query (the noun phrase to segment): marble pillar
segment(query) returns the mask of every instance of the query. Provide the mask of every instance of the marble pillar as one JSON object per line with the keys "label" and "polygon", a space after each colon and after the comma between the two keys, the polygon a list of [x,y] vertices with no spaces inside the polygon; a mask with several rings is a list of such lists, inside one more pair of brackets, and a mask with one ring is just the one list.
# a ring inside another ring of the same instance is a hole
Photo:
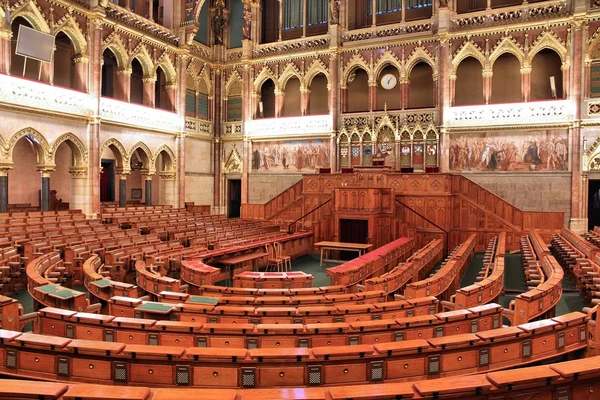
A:
{"label": "marble pillar", "polygon": [[409,94],[408,87],[409,89],[409,80],[404,78],[403,77],[400,81],[400,89],[401,109],[403,109],[408,108]]}
{"label": "marble pillar", "polygon": [[285,92],[282,90],[276,88],[275,91],[275,116],[276,118],[281,117],[283,113],[284,103]]}
{"label": "marble pillar", "polygon": [[179,132],[177,139],[178,158],[177,159],[178,188],[179,208],[185,208],[185,146],[186,148],[185,142],[186,132]]}
{"label": "marble pillar", "polygon": [[117,82],[116,93],[114,93],[115,98],[126,102],[130,102],[131,84],[131,79],[132,69],[122,69],[117,71]]}
{"label": "marble pillar", "polygon": [[8,212],[8,169],[0,169],[0,213],[4,213]]}
{"label": "marble pillar", "polygon": [[492,80],[493,72],[490,70],[485,70],[487,71],[483,71],[483,94],[484,104],[490,104],[492,92]]}
{"label": "marble pillar", "polygon": [[310,93],[310,89],[303,87],[300,88],[301,104],[301,116],[309,115],[309,111]]}
{"label": "marble pillar", "polygon": [[127,175],[125,174],[120,174],[119,177],[119,207],[126,207],[127,202],[126,197],[127,199]]}
{"label": "marble pillar", "polygon": [[520,69],[521,77],[521,83],[522,101],[527,103],[530,99],[531,85],[531,71],[532,69],[529,65],[528,67],[524,67]]}
{"label": "marble pillar", "polygon": [[576,109],[573,126],[570,130],[571,142],[571,214],[570,228],[579,233],[584,233],[587,229],[587,220],[581,219],[581,190],[582,186],[581,181],[581,164],[582,160],[581,149],[581,99],[582,77],[584,56],[582,39],[583,33],[583,22],[577,19],[574,23],[572,38],[572,50],[571,87],[570,97],[577,106]]}
{"label": "marble pillar", "polygon": [[145,180],[145,193],[144,191],[145,205],[148,206],[152,206],[152,175],[143,175],[143,176]]}
{"label": "marble pillar", "polygon": [[6,30],[0,28],[0,74],[10,74],[11,50],[11,43],[12,33],[10,29]]}
{"label": "marble pillar", "polygon": [[156,76],[151,77],[145,77],[142,79],[143,83],[143,105],[154,108],[155,106],[155,90]]}
{"label": "marble pillar", "polygon": [[50,171],[45,171],[41,171],[41,211],[50,211]]}
{"label": "marble pillar", "polygon": [[445,110],[454,104],[455,86],[456,78],[456,74],[450,74],[450,55],[448,38],[444,38],[440,44],[439,54],[440,58],[439,65],[439,73],[437,81],[440,87],[437,100],[437,105],[440,112],[440,122],[442,126],[440,133],[439,158],[439,164],[440,172],[448,173],[449,168],[449,141],[450,139],[445,127]]}
{"label": "marble pillar", "polygon": [[332,117],[332,134],[330,140],[330,167],[332,172],[336,172],[338,169],[338,157],[337,134],[339,130],[340,108],[341,106],[338,94],[340,90],[339,73],[339,54],[336,52],[331,55],[329,64],[330,70],[330,79],[328,83],[328,92],[329,100],[328,104],[329,108],[329,112]]}
{"label": "marble pillar", "polygon": [[82,212],[87,213],[88,204],[86,204],[87,197],[86,194],[86,186],[88,179],[87,167],[73,167],[69,170],[71,177],[71,192],[69,201],[69,205],[70,209],[75,210],[82,210]]}
{"label": "marble pillar", "polygon": [[75,85],[75,89],[84,92],[88,92],[88,80],[89,70],[89,57],[81,55],[73,58],[75,69],[75,74],[76,80]]}
{"label": "marble pillar", "polygon": [[170,205],[177,208],[177,195],[176,184],[177,182],[175,173],[161,172],[160,175],[160,202],[159,200],[160,205]]}
{"label": "marble pillar", "polygon": [[90,21],[89,27],[92,38],[90,42],[90,51],[91,71],[89,85],[89,89],[90,95],[95,99],[94,114],[88,125],[89,137],[89,168],[90,176],[87,178],[91,180],[91,198],[88,197],[86,204],[91,204],[91,207],[86,207],[90,215],[94,217],[100,213],[100,159],[101,155],[99,151],[100,143],[100,107],[101,87],[102,55],[103,51],[102,44],[102,29],[103,27],[101,19],[94,19]]}

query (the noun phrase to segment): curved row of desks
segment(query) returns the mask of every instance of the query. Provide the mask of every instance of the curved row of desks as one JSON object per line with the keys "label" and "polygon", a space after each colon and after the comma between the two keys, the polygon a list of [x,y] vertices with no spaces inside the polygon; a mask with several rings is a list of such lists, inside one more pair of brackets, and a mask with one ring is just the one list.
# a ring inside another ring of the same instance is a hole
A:
{"label": "curved row of desks", "polygon": [[207,400],[331,400],[367,399],[372,400],[407,399],[425,399],[502,400],[528,398],[533,392],[538,399],[580,399],[591,400],[600,389],[600,356],[583,359],[523,368],[517,374],[513,370],[490,372],[478,375],[424,380],[411,383],[376,383],[348,386],[343,385],[328,388],[254,389],[235,390],[231,389],[193,389],[179,388],[157,389],[145,387],[120,387],[116,392],[114,386],[83,384],[5,380],[0,388],[0,397],[18,400],[36,398],[51,400],[96,400],[109,398],[113,400],[177,400],[184,399]]}
{"label": "curved row of desks", "polygon": [[426,273],[432,269],[443,258],[444,243],[440,238],[432,241],[409,257],[405,263],[401,263],[390,271],[376,278],[367,279],[365,283],[365,290],[382,290],[389,294],[397,291],[401,291],[408,282],[413,281],[418,281]]}
{"label": "curved row of desks", "polygon": [[576,312],[552,319],[471,334],[368,345],[340,346],[304,348],[274,348],[238,349],[135,345],[74,339],[0,330],[0,373],[29,378],[149,386],[177,386],[183,384],[198,387],[232,388],[322,386],[425,379],[475,373],[525,365],[587,348],[587,315]]}
{"label": "curved row of desks", "polygon": [[518,295],[509,305],[510,312],[505,314],[511,321],[513,325],[521,324],[546,315],[553,315],[555,307],[562,295],[562,282],[564,275],[563,269],[551,254],[547,245],[537,231],[532,231],[527,235],[539,261],[540,274],[544,275],[538,286]]}
{"label": "curved row of desks", "polygon": [[[344,322],[303,324],[282,322],[268,324],[220,323],[142,319],[83,313],[51,308],[40,309],[36,332],[41,334],[88,340],[111,341],[131,344],[236,348],[303,347],[336,346],[360,344],[373,344],[415,339],[424,339],[470,333],[474,333],[501,327],[502,308],[495,303],[470,309],[417,316],[369,320],[352,316]],[[378,310],[373,307],[372,314],[378,314]]]}
{"label": "curved row of desks", "polygon": [[420,281],[414,282],[407,285],[403,296],[408,299],[425,296],[441,296],[447,292],[457,288],[464,270],[468,267],[469,263],[475,252],[477,234],[471,234],[466,241],[459,245],[458,247],[446,261],[444,265],[432,276]]}
{"label": "curved row of desks", "polygon": [[407,259],[412,253],[415,242],[413,238],[404,238],[404,237],[391,242],[357,258],[348,261],[341,265],[333,267],[327,268],[327,274],[330,278],[332,285],[340,285],[351,286],[360,283],[369,278],[384,273],[397,266],[398,263]]}

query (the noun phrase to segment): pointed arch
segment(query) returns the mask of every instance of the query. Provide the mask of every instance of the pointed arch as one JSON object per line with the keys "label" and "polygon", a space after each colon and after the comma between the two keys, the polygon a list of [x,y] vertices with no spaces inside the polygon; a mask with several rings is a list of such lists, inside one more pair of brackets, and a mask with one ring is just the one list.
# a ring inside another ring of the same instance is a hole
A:
{"label": "pointed arch", "polygon": [[372,72],[367,62],[361,55],[357,53],[358,54],[354,54],[347,64],[344,70],[342,78],[342,86],[346,86],[348,83],[348,78],[355,70],[359,68],[364,70],[367,74],[369,81],[373,81]]}
{"label": "pointed arch", "polygon": [[16,7],[11,10],[10,20],[11,25],[15,18],[21,17],[28,21],[34,28],[45,33],[50,33],[51,31],[42,11],[41,10],[34,1],[30,0],[20,4],[17,3]]}
{"label": "pointed arch", "polygon": [[88,152],[84,144],[77,136],[72,133],[68,132],[60,136],[52,142],[50,150],[50,161],[54,164],[56,164],[56,153],[58,149],[62,143],[66,143],[71,149],[74,159],[74,165],[72,166],[79,167],[86,166],[88,162]]}
{"label": "pointed arch", "polygon": [[529,62],[531,62],[537,53],[544,49],[548,49],[552,50],[556,52],[560,58],[563,65],[567,60],[567,48],[560,40],[552,31],[545,31],[538,37],[531,47],[528,56]]}
{"label": "pointed arch", "polygon": [[309,67],[305,74],[304,79],[304,83],[305,87],[310,88],[311,83],[315,76],[319,74],[323,74],[326,78],[329,86],[331,84],[330,77],[328,69],[323,62],[319,59],[315,59]]}
{"label": "pointed arch", "polygon": [[276,89],[278,89],[278,80],[275,76],[275,74],[271,71],[269,67],[264,67],[260,72],[255,79],[253,85],[255,94],[256,93],[260,93],[260,90],[262,86],[266,80],[271,79],[274,83],[276,85]]}
{"label": "pointed arch", "polygon": [[403,70],[402,66],[395,54],[388,50],[386,50],[377,61],[377,63],[375,64],[372,76],[376,79],[378,78],[382,70],[387,66],[393,66],[398,70],[398,74],[402,77]]}
{"label": "pointed arch", "polygon": [[129,159],[129,154],[125,148],[120,141],[114,138],[110,138],[103,142],[99,149],[99,153],[100,157],[107,148],[111,148],[115,156],[117,167],[121,169],[124,173],[130,170]]}
{"label": "pointed arch", "polygon": [[59,20],[55,27],[55,36],[62,32],[70,39],[74,46],[76,55],[83,55],[87,53],[87,42],[85,38],[79,25],[71,13],[67,13],[61,20]]}
{"label": "pointed arch", "polygon": [[138,149],[139,149],[146,158],[145,162],[146,161],[148,166],[148,170],[151,174],[155,172],[155,162],[153,154],[146,144],[140,141],[133,145],[128,153],[130,159]]}
{"label": "pointed arch", "polygon": [[431,67],[433,75],[437,75],[437,67],[435,58],[423,47],[421,46],[414,49],[414,50],[410,55],[408,59],[405,63],[405,75],[407,78],[410,77],[412,70],[418,63],[423,62],[427,64]]}
{"label": "pointed arch", "polygon": [[119,69],[131,68],[127,51],[121,39],[121,38],[117,32],[112,32],[103,42],[102,53],[108,48],[114,54],[117,61],[117,65]]}
{"label": "pointed arch", "polygon": [[206,87],[207,91],[207,95],[211,98],[213,94],[213,88],[212,81],[209,74],[207,69],[203,67],[203,69],[197,77],[198,81],[203,81]]}
{"label": "pointed arch", "polygon": [[301,73],[296,66],[296,65],[292,63],[288,63],[283,71],[280,76],[278,83],[278,87],[284,90],[289,79],[296,77],[299,81],[302,86],[304,81]]}
{"label": "pointed arch", "polygon": [[586,61],[590,61],[600,59],[600,29],[599,27],[588,42],[587,50],[586,55]]}
{"label": "pointed arch", "polygon": [[132,53],[131,58],[129,62],[129,68],[131,68],[131,63],[135,58],[139,61],[142,67],[145,76],[151,77],[156,77],[155,69],[152,60],[146,47],[143,43],[140,43]]}
{"label": "pointed arch", "polygon": [[166,51],[159,59],[154,69],[154,73],[156,76],[158,68],[161,68],[165,74],[167,80],[167,84],[176,84],[177,80],[177,74],[175,69],[170,58],[166,55]]}
{"label": "pointed arch", "polygon": [[484,69],[486,65],[486,58],[482,51],[472,42],[470,41],[465,43],[453,58],[452,63],[452,74],[456,75],[456,71],[460,63],[465,59],[469,57],[475,58],[477,60],[481,63],[482,69]]}
{"label": "pointed arch", "polygon": [[177,160],[175,154],[169,146],[163,143],[156,151],[153,156],[154,160],[154,167],[156,170],[156,163],[158,159],[160,154],[164,152],[167,156],[167,162],[163,162],[163,171],[158,172],[175,172],[177,169]]}
{"label": "pointed arch", "polygon": [[50,154],[50,147],[44,136],[33,128],[29,127],[20,130],[13,135],[6,144],[5,146],[7,154],[7,159],[9,162],[13,162],[12,154],[15,146],[18,141],[25,137],[32,144],[35,149],[37,158],[37,165],[44,165],[50,162],[51,159]]}
{"label": "pointed arch", "polygon": [[[243,88],[242,83],[243,82],[242,78],[236,69],[230,75],[225,85],[225,93],[228,98],[230,95],[241,96]],[[240,93],[233,93],[231,92],[234,87],[239,85],[240,89]]]}
{"label": "pointed arch", "polygon": [[515,40],[511,37],[504,37],[495,48],[492,52],[489,57],[490,69],[493,69],[493,64],[502,54],[507,53],[512,53],[519,61],[522,68],[525,61],[525,53]]}

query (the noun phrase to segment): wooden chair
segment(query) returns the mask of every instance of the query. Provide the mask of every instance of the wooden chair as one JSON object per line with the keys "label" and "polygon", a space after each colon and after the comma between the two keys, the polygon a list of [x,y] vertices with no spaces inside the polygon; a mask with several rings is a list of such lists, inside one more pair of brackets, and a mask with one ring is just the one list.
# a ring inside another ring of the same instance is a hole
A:
{"label": "wooden chair", "polygon": [[271,266],[275,272],[282,272],[284,267],[284,263],[283,259],[278,257],[274,248],[271,244],[267,243],[265,246],[265,252],[268,254],[267,259],[267,266],[266,271],[268,271]]}
{"label": "wooden chair", "polygon": [[281,259],[283,262],[283,270],[279,272],[287,272],[292,270],[291,261],[291,257],[286,255],[283,255],[283,247],[281,243],[279,242],[274,242],[273,245],[275,250],[275,254],[277,258]]}

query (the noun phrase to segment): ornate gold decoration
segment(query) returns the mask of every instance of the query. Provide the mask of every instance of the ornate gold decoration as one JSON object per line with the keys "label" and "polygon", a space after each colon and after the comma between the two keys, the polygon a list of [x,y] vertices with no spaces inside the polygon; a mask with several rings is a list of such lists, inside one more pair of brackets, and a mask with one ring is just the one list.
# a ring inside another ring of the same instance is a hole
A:
{"label": "ornate gold decoration", "polygon": [[175,172],[177,169],[177,159],[174,152],[172,150],[167,144],[162,144],[156,151],[153,156],[153,160],[157,160],[159,155],[163,152],[168,156],[163,158],[163,169],[160,173]]}
{"label": "ornate gold decoration", "polygon": [[242,171],[243,159],[236,147],[235,142],[232,149],[223,165],[223,173],[241,173]]}
{"label": "ornate gold decoration", "polygon": [[129,154],[125,148],[120,141],[114,138],[110,138],[103,143],[102,144],[99,149],[99,153],[101,156],[106,148],[111,148],[115,156],[117,163],[118,170],[121,172],[127,173],[130,171],[129,158]]}
{"label": "ornate gold decoration", "polygon": [[147,175],[152,175],[156,172],[155,161],[153,154],[149,148],[145,143],[140,141],[134,144],[131,148],[128,153],[128,157],[130,160],[134,153],[139,149],[142,153],[146,159],[142,161],[146,164],[143,169],[147,170]]}
{"label": "ornate gold decoration", "polygon": [[52,163],[56,164],[56,152],[62,143],[66,143],[70,148],[72,152],[75,167],[81,167],[87,165],[88,159],[88,152],[83,142],[74,134],[69,132],[62,135],[53,141],[50,148],[50,152],[51,158],[49,159]]}

